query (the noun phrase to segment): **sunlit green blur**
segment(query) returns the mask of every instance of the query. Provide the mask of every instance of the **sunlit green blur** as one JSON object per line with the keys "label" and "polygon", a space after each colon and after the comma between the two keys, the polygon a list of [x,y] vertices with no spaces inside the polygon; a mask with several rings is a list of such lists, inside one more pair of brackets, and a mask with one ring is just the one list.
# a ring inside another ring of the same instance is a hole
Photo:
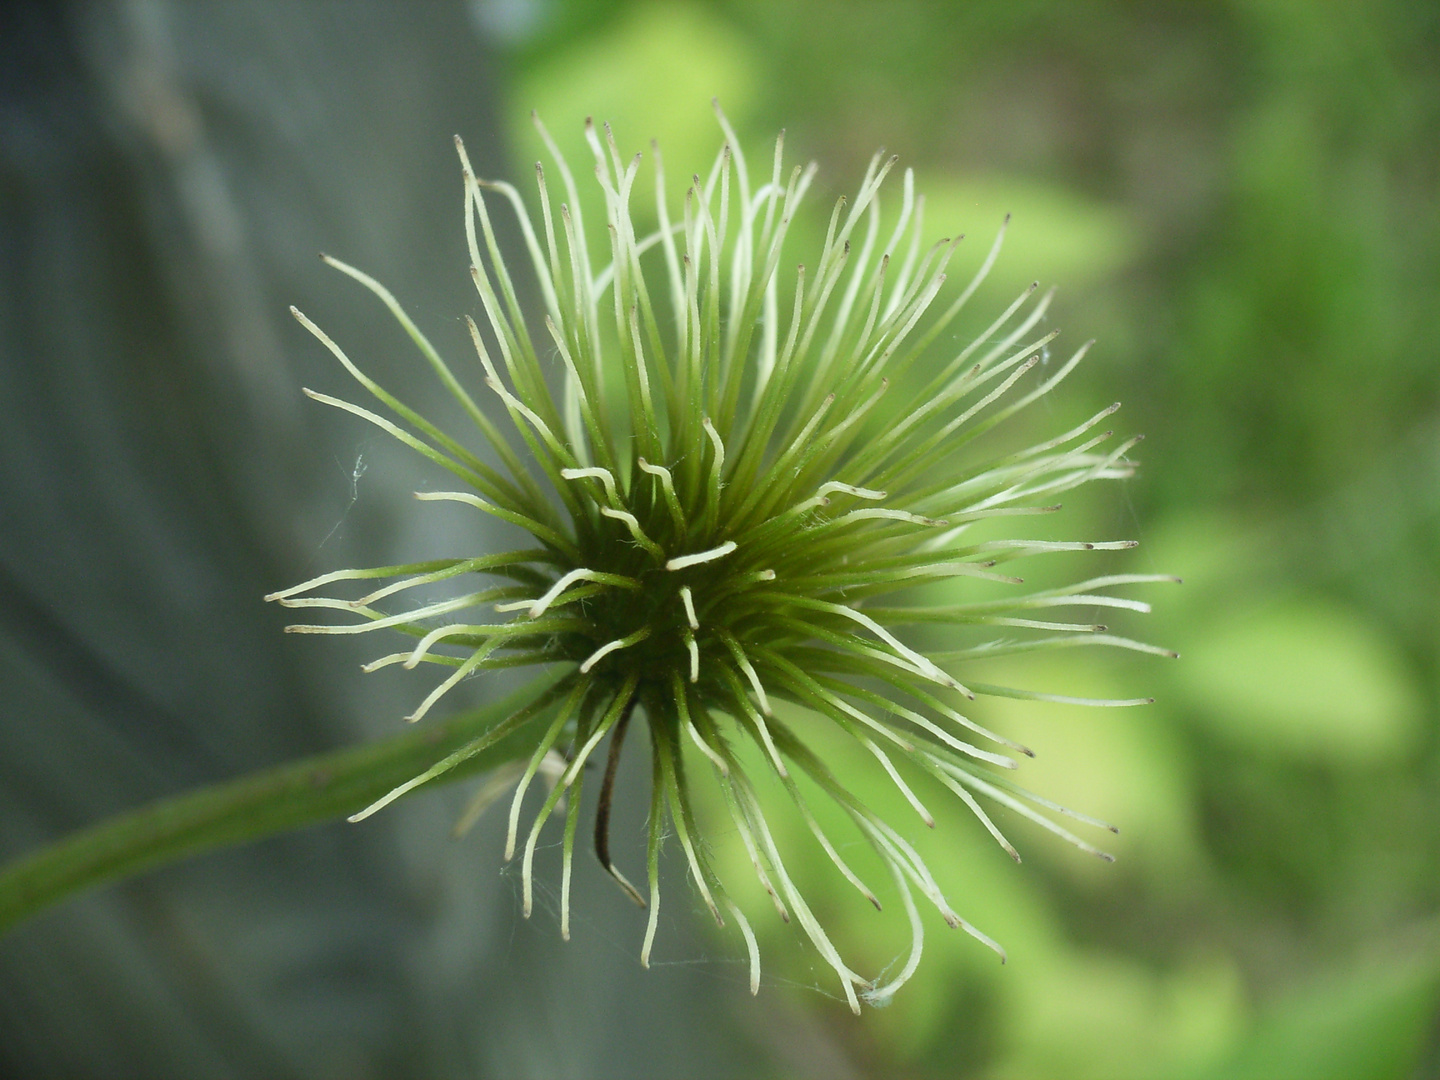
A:
{"label": "sunlit green blur", "polygon": [[[1178,573],[1186,583],[1149,590],[1157,611],[1123,630],[1182,652],[1179,662],[1078,650],[1023,665],[1020,684],[1069,693],[1158,697],[1149,709],[1103,710],[1010,701],[984,715],[1041,752],[1020,778],[1035,790],[1118,823],[1117,865],[1099,864],[1000,810],[996,817],[1027,858],[1018,868],[937,788],[929,802],[941,820],[924,849],[953,906],[1007,946],[1009,965],[932,918],[922,971],[889,1008],[853,1022],[778,919],[759,926],[775,975],[761,991],[814,1014],[873,1075],[1021,1077],[1414,1077],[1440,1075],[1440,741],[1436,741],[1440,659],[1440,302],[1440,9],[1426,3],[1314,4],[1269,0],[1204,5],[803,0],[625,4],[592,1],[521,7],[505,64],[516,177],[540,155],[528,113],[537,108],[573,162],[588,161],[579,126],[587,114],[613,122],[622,154],[660,143],[675,181],[705,167],[720,141],[708,101],[718,95],[754,156],[785,126],[790,160],[819,160],[821,202],[850,189],[881,144],[915,168],[933,237],[966,231],[973,268],[1007,211],[1015,215],[1002,260],[974,310],[992,313],[1034,277],[1061,289],[1050,320],[1071,344],[1100,342],[1036,427],[1050,432],[1120,398],[1117,429],[1147,433],[1138,480],[1081,495],[1059,523],[1075,539],[1139,538],[1142,548],[1092,570]],[[876,916],[815,850],[811,897],[867,972],[904,958],[903,916]],[[878,782],[868,795],[898,824],[908,811]]]}

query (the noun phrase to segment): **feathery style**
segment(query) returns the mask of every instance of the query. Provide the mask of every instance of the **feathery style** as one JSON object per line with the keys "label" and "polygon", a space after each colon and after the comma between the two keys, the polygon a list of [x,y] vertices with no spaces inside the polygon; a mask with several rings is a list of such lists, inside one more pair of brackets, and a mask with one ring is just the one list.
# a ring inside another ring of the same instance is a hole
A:
{"label": "feathery style", "polygon": [[[836,202],[818,258],[790,274],[783,244],[816,167],[784,169],[782,132],[767,176],[754,183],[733,130],[717,107],[725,142],[707,177],[693,177],[677,213],[655,148],[656,228],[639,235],[630,205],[641,157],[627,160],[587,122],[597,185],[586,197],[539,120],[564,195],[557,204],[545,169],[537,164],[539,219],[512,185],[478,180],[457,137],[464,177],[466,238],[484,323],[469,321],[479,372],[452,370],[382,284],[326,256],[387,306],[484,437],[482,452],[440,430],[366,375],[321,328],[293,313],[389,415],[307,389],[309,396],[371,422],[457,477],[460,490],[417,492],[417,499],[455,501],[523,529],[529,544],[511,551],[327,574],[270,596],[286,606],[334,609],[361,621],[288,627],[304,633],[401,632],[414,643],[367,665],[450,669],[407,719],[420,720],[463,678],[493,668],[545,664],[562,673],[527,708],[352,818],[358,821],[527,722],[543,732],[526,764],[514,768],[505,859],[521,851],[525,914],[531,909],[533,856],[543,825],[564,799],[561,929],[568,938],[570,874],[588,764],[609,736],[595,812],[594,848],[603,867],[650,914],[640,957],[647,966],[657,925],[660,843],[673,828],[696,888],[718,923],[733,919],[749,950],[752,992],[760,983],[757,938],[709,859],[690,785],[712,773],[732,826],[780,917],[797,924],[839,977],[849,1004],[884,1003],[916,970],[924,937],[916,892],[950,924],[1003,951],[952,910],[914,846],[862,802],[796,732],[797,706],[855,740],[926,825],[935,824],[912,782],[927,775],[964,804],[1010,855],[1018,857],[980,800],[1001,804],[1101,858],[1108,857],[1052,820],[1052,814],[1109,827],[1020,789],[1007,776],[1024,749],[966,715],[976,695],[1079,701],[965,680],[966,660],[1083,643],[1172,655],[1089,623],[1051,620],[1041,608],[1149,608],[1105,590],[1173,578],[1133,574],[1097,576],[1065,588],[1031,591],[999,566],[1033,554],[1132,547],[1131,541],[975,540],[970,527],[989,518],[1053,513],[1055,496],[1092,480],[1130,477],[1132,438],[1113,446],[1102,425],[1118,405],[1030,448],[979,458],[969,444],[1052,391],[1087,351],[1041,367],[1055,333],[1037,332],[1050,298],[1026,291],[961,350],[946,332],[996,260],[1001,238],[953,298],[944,289],[959,237],[922,250],[922,203],[906,170],[897,212],[882,214],[879,195],[897,160],[875,156],[854,198]],[[751,773],[770,771],[832,863],[866,900],[881,906],[806,803],[818,792],[836,801],[889,870],[913,931],[909,959],[881,986],[849,968],[792,879]],[[608,835],[613,786],[627,733],[643,716],[652,758],[646,889],[632,884],[612,862]],[[497,242],[491,214],[505,204],[516,215],[544,312],[542,333],[532,333],[519,286]],[[930,656],[906,642],[911,627],[942,622],[1006,635]],[[956,577],[1003,583],[1004,598],[927,606],[926,587]],[[596,270],[582,215],[600,199],[608,231],[608,260]],[[454,581],[455,596],[406,609],[394,606],[409,589]],[[388,581],[355,600],[313,595],[333,582]],[[515,429],[505,435],[471,393],[481,380]],[[538,773],[551,788],[526,831],[521,806]],[[747,739],[759,749],[747,765],[737,747]]]}

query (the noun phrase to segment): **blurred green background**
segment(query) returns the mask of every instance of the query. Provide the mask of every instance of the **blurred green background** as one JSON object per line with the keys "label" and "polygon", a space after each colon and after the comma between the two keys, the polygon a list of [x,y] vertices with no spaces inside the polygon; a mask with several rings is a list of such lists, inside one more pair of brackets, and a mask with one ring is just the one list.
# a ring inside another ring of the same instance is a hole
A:
{"label": "blurred green background", "polygon": [[[1007,700],[981,714],[1040,752],[1018,778],[1036,791],[1118,823],[1114,866],[1089,858],[1001,809],[995,816],[1026,858],[1016,867],[952,799],[920,791],[941,821],[932,835],[883,787],[863,794],[918,843],[955,909],[1006,946],[1010,964],[931,918],[921,970],[886,1009],[851,1017],[825,964],[756,905],[766,979],[752,1000],[739,936],[713,934],[674,850],[652,971],[638,966],[643,920],[588,856],[576,860],[575,941],[558,939],[556,845],[540,851],[535,919],[521,919],[518,872],[500,863],[504,815],[490,814],[460,846],[449,838],[467,785],[424,792],[359,827],[342,822],[203,857],[73,899],[0,939],[0,1072],[6,1076],[305,1077],[967,1077],[1026,1080],[1440,1079],[1440,547],[1440,5],[1431,0],[1235,0],[1225,3],[860,0],[246,0],[32,0],[0,9],[0,860],[19,857],[82,826],[180,790],[394,732],[421,685],[391,671],[360,679],[370,643],[289,638],[265,593],[331,568],[412,561],[499,542],[467,517],[412,513],[427,466],[353,420],[304,403],[299,386],[345,394],[347,378],[287,314],[296,303],[423,412],[443,396],[384,312],[313,260],[326,249],[388,282],[447,356],[470,349],[460,316],[472,311],[451,133],[463,133],[479,170],[530,187],[535,108],[579,167],[585,115],[611,121],[626,154],[661,139],[672,181],[708,165],[720,142],[709,99],[721,99],[756,167],[783,126],[789,161],[818,161],[810,218],[795,225],[790,256],[812,259],[830,200],[853,189],[878,146],[914,169],[932,237],[964,231],[956,278],[976,267],[1006,212],[1014,215],[999,266],[970,309],[975,332],[1033,278],[1060,289],[1044,328],[1063,327],[1057,358],[1093,336],[1100,343],[1060,390],[1032,408],[1014,438],[1053,434],[1119,398],[1118,433],[1146,433],[1136,479],[1074,494],[1052,522],[1070,538],[1141,540],[1114,558],[1038,560],[1025,576],[1174,572],[1186,583],[1133,590],[1156,607],[1116,629],[1182,652],[1181,660],[1073,649],[1007,668],[1019,686],[1094,696],[1157,696],[1149,708],[1096,710]],[[904,915],[870,910],[798,832],[777,838],[847,958],[867,975],[905,962]],[[649,781],[635,753],[623,764],[614,845],[637,868]],[[717,860],[744,856],[721,829],[712,836]]]}
{"label": "blurred green background", "polygon": [[[1025,666],[1025,685],[1158,696],[1148,710],[1093,710],[1015,702],[999,716],[1042,754],[1022,778],[1035,789],[1121,824],[1115,867],[1099,865],[1001,813],[1028,860],[1018,868],[957,816],[926,851],[954,906],[1008,946],[1009,966],[934,921],[924,965],[891,1008],[854,1023],[811,960],[798,955],[761,990],[811,1014],[865,1075],[985,1077],[1440,1077],[1440,354],[1435,343],[1440,267],[1440,4],[1245,0],[1214,4],[1025,2],[503,2],[477,9],[501,50],[500,94],[517,178],[540,153],[528,119],[533,107],[579,161],[582,117],[611,120],[623,153],[659,137],[670,172],[700,170],[719,142],[708,100],[718,95],[754,160],[784,126],[790,160],[818,159],[820,203],[850,189],[880,145],[914,168],[934,236],[965,230],[975,266],[1006,211],[1015,215],[1000,265],[976,310],[991,313],[1032,277],[1061,288],[1050,319],[1075,343],[1093,336],[1100,344],[1058,397],[1065,418],[1122,398],[1119,429],[1147,433],[1139,478],[1071,501],[1068,529],[1142,540],[1124,570],[1182,574],[1184,586],[1151,591],[1157,612],[1126,630],[1181,651],[1179,663],[1072,655]],[[818,904],[870,970],[903,953],[902,928],[855,910],[840,885]],[[784,956],[788,931],[776,923],[761,948]]]}

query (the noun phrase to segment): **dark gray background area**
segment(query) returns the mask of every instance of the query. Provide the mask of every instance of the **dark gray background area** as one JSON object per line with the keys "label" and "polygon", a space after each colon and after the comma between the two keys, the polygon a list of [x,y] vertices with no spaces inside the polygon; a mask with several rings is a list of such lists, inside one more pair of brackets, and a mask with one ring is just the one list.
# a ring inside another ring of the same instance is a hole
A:
{"label": "dark gray background area", "polygon": [[[449,136],[462,132],[480,171],[506,170],[492,69],[471,11],[462,3],[128,3],[3,5],[0,31],[0,860],[13,858],[85,824],[167,794],[395,730],[428,683],[357,668],[389,643],[281,635],[287,617],[260,597],[322,570],[484,550],[505,539],[458,507],[417,513],[409,491],[440,480],[429,466],[356,420],[304,400],[301,385],[356,399],[361,392],[287,313],[293,302],[330,330],[370,372],[422,410],[454,419],[420,359],[372,298],[315,259],[324,249],[386,280],[444,352],[463,359],[463,314],[477,308],[465,268],[459,175]],[[496,814],[460,845],[448,833],[466,791],[456,789],[415,799],[360,826],[332,825],[186,863],[70,901],[0,940],[0,1075],[11,1077],[727,1076],[747,1072],[783,1042],[791,1058],[840,1075],[845,1065],[781,1006],[759,1011],[744,992],[744,958],[718,955],[697,937],[678,874],[660,951],[684,962],[642,973],[636,957],[644,922],[586,858],[577,876],[575,941],[562,945],[546,891],[532,924],[519,919],[516,876],[501,868]],[[619,813],[616,837],[639,834],[644,781]],[[559,882],[552,850],[540,875]]]}

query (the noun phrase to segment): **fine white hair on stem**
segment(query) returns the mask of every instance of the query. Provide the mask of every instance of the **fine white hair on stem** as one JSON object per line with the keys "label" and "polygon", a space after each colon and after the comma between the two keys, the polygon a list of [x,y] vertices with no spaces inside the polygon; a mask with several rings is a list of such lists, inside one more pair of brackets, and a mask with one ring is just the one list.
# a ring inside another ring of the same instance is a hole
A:
{"label": "fine white hair on stem", "polygon": [[634,645],[648,637],[651,632],[649,626],[643,628],[621,638],[612,640],[602,645],[581,662],[580,669],[581,674],[586,674],[598,663],[611,653]]}
{"label": "fine white hair on stem", "polygon": [[722,558],[736,550],[737,544],[733,541],[727,541],[716,547],[708,550],[669,559],[665,565],[666,570],[676,571]]}
{"label": "fine white hair on stem", "polygon": [[530,606],[528,613],[529,618],[538,619],[544,612],[570,585],[582,580],[633,589],[640,587],[640,583],[632,579],[613,574],[609,574],[587,568],[576,568],[561,576],[547,592]]}

